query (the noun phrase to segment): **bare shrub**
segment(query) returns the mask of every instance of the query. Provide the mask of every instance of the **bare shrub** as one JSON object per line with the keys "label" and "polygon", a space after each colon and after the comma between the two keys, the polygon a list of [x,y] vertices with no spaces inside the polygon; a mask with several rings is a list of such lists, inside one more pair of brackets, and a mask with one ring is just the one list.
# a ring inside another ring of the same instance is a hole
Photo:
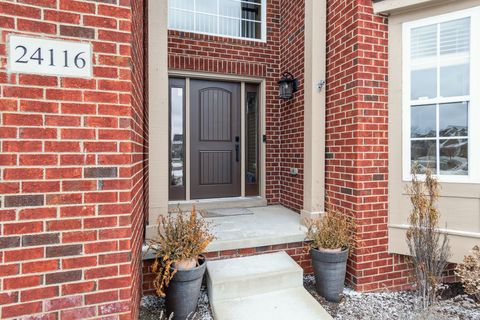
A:
{"label": "bare shrub", "polygon": [[158,295],[164,297],[166,288],[177,271],[175,265],[180,264],[192,259],[196,262],[198,262],[199,257],[205,250],[208,245],[214,238],[209,229],[209,225],[204,219],[197,218],[195,206],[190,214],[183,213],[180,209],[176,212],[160,217],[157,229],[159,238],[148,241],[149,249],[155,252],[155,261],[152,266],[152,270],[156,275],[153,283]]}
{"label": "bare shrub", "polygon": [[475,296],[476,300],[480,302],[480,247],[475,245],[472,250],[472,254],[464,257],[463,264],[457,265],[455,269],[455,273],[461,280],[466,293]]}
{"label": "bare shrub", "polygon": [[407,232],[407,242],[410,254],[410,261],[413,268],[417,290],[423,309],[427,309],[436,303],[438,294],[438,287],[441,281],[442,275],[446,268],[450,254],[450,250],[447,236],[440,233],[438,226],[440,213],[437,207],[440,186],[430,169],[426,170],[424,181],[420,179],[417,174],[418,167],[416,165],[412,170],[412,180],[411,184],[407,189],[413,207],[409,217],[410,226]]}
{"label": "bare shrub", "polygon": [[320,219],[313,219],[306,221],[307,230],[306,237],[313,242],[309,245],[314,248],[336,249],[348,247],[352,248],[355,243],[353,233],[354,235],[354,225],[351,217],[329,209]]}

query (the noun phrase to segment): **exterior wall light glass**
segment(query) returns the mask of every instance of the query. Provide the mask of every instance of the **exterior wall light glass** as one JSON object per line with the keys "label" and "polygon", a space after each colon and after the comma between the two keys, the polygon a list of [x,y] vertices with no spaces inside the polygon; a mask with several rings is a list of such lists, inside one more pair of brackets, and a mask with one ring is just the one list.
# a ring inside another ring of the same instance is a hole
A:
{"label": "exterior wall light glass", "polygon": [[281,99],[289,99],[293,98],[293,93],[297,91],[298,89],[298,80],[294,78],[292,74],[288,72],[284,72],[282,75],[282,80],[278,81],[279,87],[279,95]]}

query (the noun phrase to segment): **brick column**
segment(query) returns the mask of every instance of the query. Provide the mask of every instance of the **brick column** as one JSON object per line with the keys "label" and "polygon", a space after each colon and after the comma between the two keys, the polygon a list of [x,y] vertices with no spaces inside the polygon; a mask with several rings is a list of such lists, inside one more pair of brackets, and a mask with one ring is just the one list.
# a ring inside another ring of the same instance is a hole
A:
{"label": "brick column", "polygon": [[337,208],[353,216],[357,225],[358,248],[354,252],[349,261],[347,277],[357,290],[365,291],[389,288],[401,288],[407,284],[408,272],[402,256],[388,254],[388,110],[387,106],[388,82],[388,31],[386,18],[373,13],[372,0],[350,1],[342,1],[328,0],[327,37],[327,120],[326,187],[328,200]]}
{"label": "brick column", "polygon": [[[81,319],[90,317],[124,319],[137,318],[140,293],[140,259],[143,230],[145,185],[143,181],[145,168],[144,138],[143,53],[143,0],[78,1],[70,0],[15,0],[0,2],[0,144],[0,318],[5,319],[36,315],[35,319]],[[40,37],[93,43],[94,79],[86,79],[6,73],[6,38],[11,33]]]}

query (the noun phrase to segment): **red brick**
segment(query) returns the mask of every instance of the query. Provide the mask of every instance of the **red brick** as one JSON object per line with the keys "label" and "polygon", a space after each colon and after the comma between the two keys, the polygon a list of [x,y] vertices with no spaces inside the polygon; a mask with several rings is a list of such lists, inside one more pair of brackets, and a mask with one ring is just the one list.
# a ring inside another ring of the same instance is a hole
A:
{"label": "red brick", "polygon": [[14,304],[16,305],[7,306],[2,308],[2,317],[4,318],[8,318],[21,316],[25,315],[30,314],[40,313],[42,310],[42,302],[31,302],[33,303]]}
{"label": "red brick", "polygon": [[64,232],[62,238],[62,242],[65,243],[84,243],[93,241],[97,240],[97,231],[77,231],[75,232]]}
{"label": "red brick", "polygon": [[42,142],[40,141],[4,141],[3,144],[3,152],[38,152],[42,151]]}
{"label": "red brick", "polygon": [[96,266],[97,264],[97,257],[93,256],[89,257],[69,258],[62,260],[62,268],[67,270],[70,269],[75,269],[89,267]]}
{"label": "red brick", "polygon": [[82,176],[82,169],[80,168],[48,168],[46,169],[46,173],[45,175],[46,179],[70,179],[81,178]]}
{"label": "red brick", "polygon": [[25,139],[56,139],[57,137],[57,131],[56,129],[46,128],[22,128],[19,130],[19,134],[20,138]]}
{"label": "red brick", "polygon": [[105,305],[99,306],[99,315],[104,315],[116,313],[126,312],[126,311],[130,310],[130,306],[127,302],[124,301],[120,302],[110,303]]}
{"label": "red brick", "polygon": [[85,125],[91,127],[109,127],[113,128],[118,127],[118,119],[113,117],[85,117]]}
{"label": "red brick", "polygon": [[18,100],[16,99],[0,99],[0,110],[3,111],[17,111],[17,104]]}
{"label": "red brick", "polygon": [[30,248],[28,249],[10,250],[4,252],[4,261],[7,262],[11,262],[27,260],[39,259],[44,257],[44,249],[42,248]]}
{"label": "red brick", "polygon": [[96,316],[96,308],[95,306],[93,307],[87,307],[69,310],[67,310],[61,311],[61,319],[83,319],[92,318]]}
{"label": "red brick", "polygon": [[80,126],[80,117],[76,116],[56,116],[50,115],[52,116],[47,116],[45,117],[45,121],[46,125],[51,126]]}
{"label": "red brick", "polygon": [[105,254],[100,256],[99,259],[99,264],[102,265],[112,264],[116,264],[124,262],[127,262],[131,260],[131,254],[129,253],[113,253],[111,254]]}
{"label": "red brick", "polygon": [[[109,252],[118,250],[118,245],[117,241],[106,241],[104,242],[98,242],[89,244],[85,244],[84,249],[85,247],[85,253],[88,254],[98,253]],[[103,259],[102,257],[102,262],[106,262],[104,257]]]}
{"label": "red brick", "polygon": [[103,267],[91,269],[85,271],[85,279],[97,279],[101,278],[118,276],[118,267],[116,266],[111,266],[107,267]]}
{"label": "red brick", "polygon": [[[4,97],[13,97],[17,98],[34,99],[42,99],[44,94],[44,89],[40,88],[17,87],[4,87]],[[0,9],[1,11],[1,6]]]}
{"label": "red brick", "polygon": [[109,227],[113,227],[117,225],[117,218],[115,217],[99,217],[97,218],[92,218],[84,219],[84,228],[87,229],[105,228]]}
{"label": "red brick", "polygon": [[74,204],[78,204],[82,202],[82,195],[80,194],[47,194],[46,197],[46,201],[47,205],[57,205]]}
{"label": "red brick", "polygon": [[12,304],[18,302],[18,293],[16,292],[10,292],[6,293],[0,293],[0,307],[1,305]]}
{"label": "red brick", "polygon": [[64,139],[82,140],[83,139],[95,139],[95,130],[93,129],[62,129],[61,132],[61,138]]}
{"label": "red brick", "polygon": [[19,164],[22,165],[28,166],[29,165],[37,165],[41,166],[50,165],[56,165],[58,162],[58,156],[53,154],[37,154],[33,155],[20,155],[19,160]]}
{"label": "red brick", "polygon": [[87,3],[82,1],[68,0],[60,0],[60,9],[64,10],[65,11],[70,11],[84,13],[95,13],[95,7],[94,3]]}
{"label": "red brick", "polygon": [[3,229],[3,235],[20,234],[36,233],[44,231],[43,230],[43,222],[39,221],[37,222],[20,222],[8,224],[4,224]]}
{"label": "red brick", "polygon": [[0,267],[0,277],[3,277],[17,275],[19,272],[19,265],[15,264],[1,264]]}
{"label": "red brick", "polygon": [[63,114],[79,114],[83,115],[90,114],[95,114],[97,108],[95,104],[74,103],[62,103],[61,106],[61,110]]}
{"label": "red brick", "polygon": [[37,101],[37,100],[33,101],[27,100],[21,100],[20,103],[20,109],[21,111],[30,112],[53,113],[57,113],[58,111],[58,103],[52,102]]}
{"label": "red brick", "polygon": [[71,230],[80,229],[82,225],[81,220],[77,219],[71,219],[69,220],[65,220],[47,221],[47,230],[50,231],[56,231]]}
{"label": "red brick", "polygon": [[3,174],[5,180],[35,180],[42,179],[43,177],[43,169],[28,168],[14,169],[6,168],[8,169],[5,169]]}
{"label": "red brick", "polygon": [[62,285],[62,295],[67,295],[84,293],[93,292],[96,290],[96,285],[95,281],[90,281],[86,282],[76,283]]}
{"label": "red brick", "polygon": [[[56,7],[57,0],[21,0],[18,2],[22,3],[34,5],[39,6],[52,8]],[[32,30],[35,31],[37,30]]]}
{"label": "red brick", "polygon": [[80,152],[80,144],[77,142],[73,142],[61,141],[57,142],[51,141],[46,141],[45,144],[45,152]]}
{"label": "red brick", "polygon": [[36,182],[23,182],[22,185],[22,190],[23,192],[32,193],[55,192],[59,192],[60,190],[60,182],[56,181],[38,181]]}
{"label": "red brick", "polygon": [[60,265],[58,260],[45,260],[43,261],[27,262],[22,264],[22,272],[25,273],[33,273],[46,272],[51,271],[58,270]]}
{"label": "red brick", "polygon": [[80,17],[82,17],[78,14],[67,12],[58,11],[50,10],[44,10],[44,19],[50,21],[67,23],[74,24],[78,24],[80,21]]}
{"label": "red brick", "polygon": [[85,91],[84,93],[84,97],[85,101],[92,102],[112,103],[116,103],[119,101],[118,94],[116,93],[105,92],[93,91]]}
{"label": "red brick", "polygon": [[0,182],[0,194],[7,194],[18,193],[20,189],[20,184],[15,182],[11,182],[5,183]]}
{"label": "red brick", "polygon": [[95,79],[91,79],[71,78],[63,78],[62,81],[62,87],[69,88],[90,89],[95,89],[96,87],[96,81]]}
{"label": "red brick", "polygon": [[[19,19],[17,21],[17,26],[18,30],[30,32],[34,31],[37,32],[39,31],[43,33],[50,34],[55,34],[56,32],[56,25],[54,24],[36,21]],[[41,84],[35,83],[34,82],[33,85],[39,85]],[[46,83],[42,85],[49,85]],[[32,83],[24,83],[27,84],[32,84]]]}
{"label": "red brick", "polygon": [[[0,165],[3,166],[12,166],[17,164],[16,158],[17,160],[17,158],[15,154],[0,154]],[[6,142],[4,142],[4,147],[6,144]],[[41,148],[41,145],[40,146]]]}
{"label": "red brick", "polygon": [[35,289],[31,289],[27,290],[21,292],[21,301],[24,302],[28,302],[30,301],[46,299],[56,297],[59,295],[59,288],[54,286],[52,287],[47,287]]}
{"label": "red brick", "polygon": [[85,206],[62,207],[60,209],[60,213],[61,217],[74,217],[91,216],[95,214],[95,207],[93,206],[87,206],[83,205]]}
{"label": "red brick", "polygon": [[8,113],[4,113],[3,116],[3,124],[5,125],[22,126],[39,126],[43,125],[43,117],[40,115],[32,115],[26,116],[23,114]]}
{"label": "red brick", "polygon": [[84,195],[84,199],[85,203],[108,203],[117,202],[118,198],[116,192],[96,192],[94,193],[87,193]]}
{"label": "red brick", "polygon": [[33,287],[41,285],[42,281],[42,277],[39,275],[33,275],[29,276],[25,276],[21,277],[9,278],[3,280],[3,289],[6,290],[11,290],[16,289]]}
{"label": "red brick", "polygon": [[72,180],[70,181],[62,181],[62,187],[63,191],[89,191],[96,190],[97,188],[97,181],[93,180]]}
{"label": "red brick", "polygon": [[41,15],[41,13],[40,9],[31,7],[29,6],[19,5],[11,3],[6,2],[4,3],[0,3],[0,13],[3,13],[9,15],[27,17],[39,19]]}
{"label": "red brick", "polygon": [[87,305],[103,303],[103,302],[114,301],[119,299],[118,291],[107,291],[105,292],[101,292],[97,293],[89,294],[85,296],[85,302]]}
{"label": "red brick", "polygon": [[117,7],[106,5],[99,5],[98,8],[98,13],[99,15],[103,15],[120,18],[126,19],[130,19],[131,17],[131,11],[127,8]]}
{"label": "red brick", "polygon": [[22,209],[19,214],[20,219],[23,220],[38,219],[42,219],[55,218],[57,215],[57,209],[55,208],[32,208],[30,209]]}
{"label": "red brick", "polygon": [[9,127],[0,127],[0,139],[6,139],[8,138],[13,139],[17,137],[17,128]]}
{"label": "red brick", "polygon": [[111,239],[126,238],[130,236],[131,232],[132,231],[128,228],[109,228],[111,229],[100,230],[99,233],[99,238],[103,240],[107,239]]}
{"label": "red brick", "polygon": [[14,29],[15,27],[15,20],[12,18],[4,17],[3,16],[1,20],[0,18],[0,27],[7,29]]}
{"label": "red brick", "polygon": [[48,312],[49,311],[53,311],[58,310],[67,309],[75,307],[78,307],[82,305],[82,297],[80,296],[68,296],[70,297],[61,298],[50,300],[45,301],[44,304],[44,310]]}

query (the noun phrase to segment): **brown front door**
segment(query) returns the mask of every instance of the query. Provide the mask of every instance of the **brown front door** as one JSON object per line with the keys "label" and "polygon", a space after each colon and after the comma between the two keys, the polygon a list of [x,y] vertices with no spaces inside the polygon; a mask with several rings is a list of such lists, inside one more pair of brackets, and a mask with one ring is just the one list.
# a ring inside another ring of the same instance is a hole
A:
{"label": "brown front door", "polygon": [[241,196],[241,184],[240,180],[241,172],[241,145],[240,140],[241,132],[240,85],[236,83],[192,80],[190,88],[190,193],[191,199],[198,199]]}

